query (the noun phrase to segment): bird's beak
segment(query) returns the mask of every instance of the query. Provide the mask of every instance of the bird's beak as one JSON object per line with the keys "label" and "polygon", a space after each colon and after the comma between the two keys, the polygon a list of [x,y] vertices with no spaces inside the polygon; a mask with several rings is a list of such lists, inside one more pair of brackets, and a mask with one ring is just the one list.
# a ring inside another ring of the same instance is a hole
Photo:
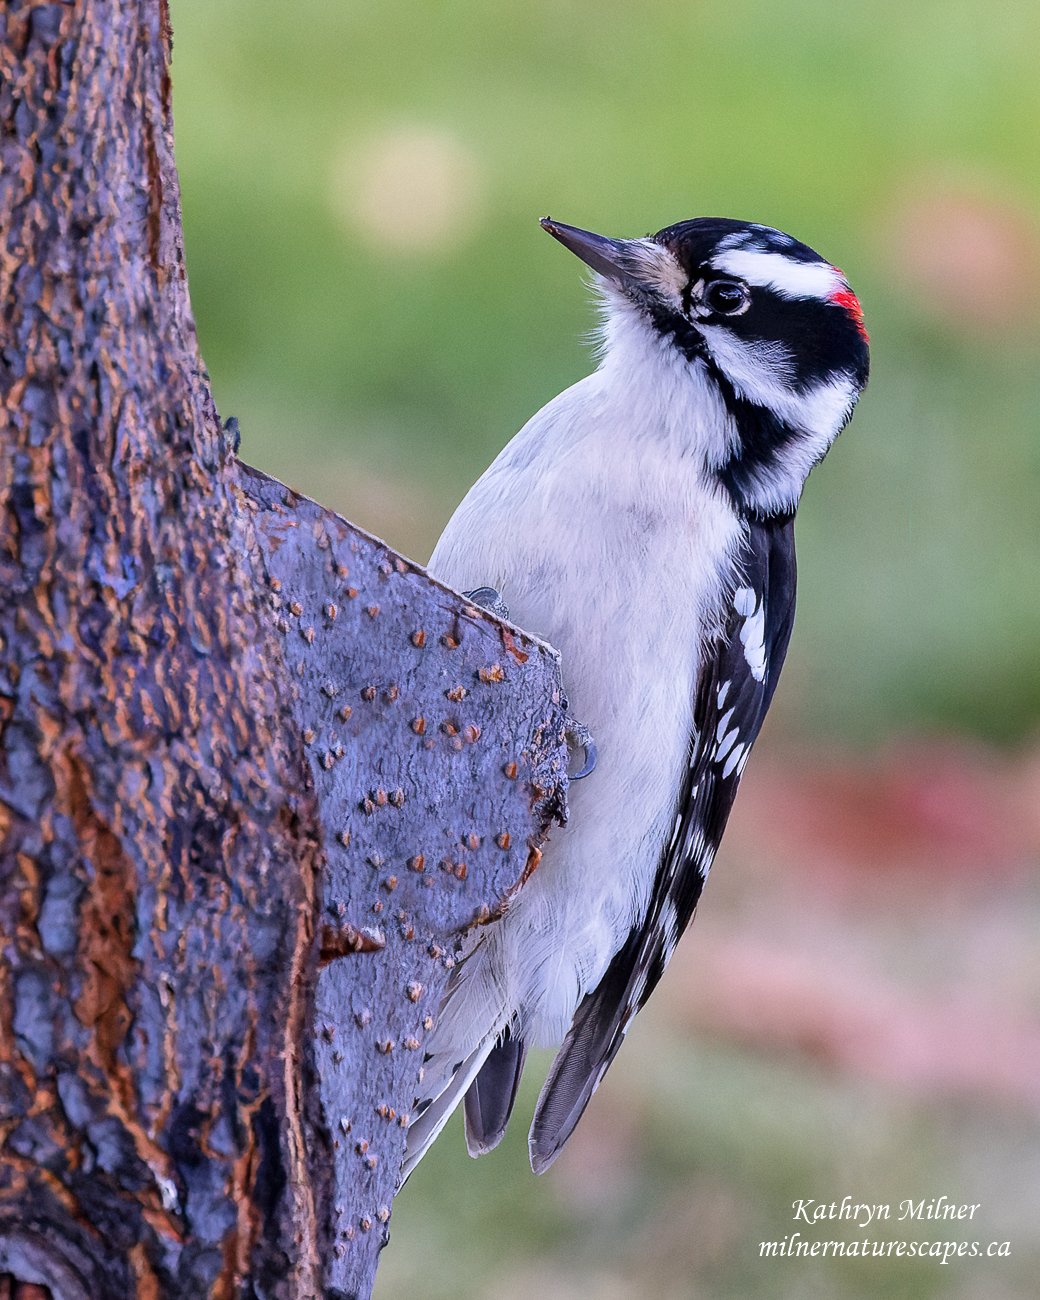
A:
{"label": "bird's beak", "polygon": [[543,228],[595,271],[623,289],[632,290],[646,290],[646,286],[633,263],[631,246],[634,241],[612,239],[544,217],[539,223]]}

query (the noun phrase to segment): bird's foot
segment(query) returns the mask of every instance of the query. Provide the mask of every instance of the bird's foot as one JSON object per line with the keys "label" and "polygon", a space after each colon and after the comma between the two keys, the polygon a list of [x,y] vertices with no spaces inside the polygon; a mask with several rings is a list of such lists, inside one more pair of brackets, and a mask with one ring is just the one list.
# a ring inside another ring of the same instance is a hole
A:
{"label": "bird's foot", "polygon": [[580,780],[592,774],[597,764],[597,748],[589,728],[572,717],[568,717],[565,727],[565,737],[570,745],[582,748],[584,755],[583,763],[579,771],[570,775],[569,779],[573,781]]}
{"label": "bird's foot", "polygon": [[474,604],[480,606],[500,619],[509,620],[509,610],[501,595],[495,588],[488,586],[483,586],[463,593],[464,596]]}

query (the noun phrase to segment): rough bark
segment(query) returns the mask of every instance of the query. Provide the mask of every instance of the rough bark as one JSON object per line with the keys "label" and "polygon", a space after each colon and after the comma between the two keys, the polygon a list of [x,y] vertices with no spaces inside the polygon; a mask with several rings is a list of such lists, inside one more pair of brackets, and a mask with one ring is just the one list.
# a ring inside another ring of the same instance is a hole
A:
{"label": "rough bark", "polygon": [[172,142],[167,8],[161,0],[6,3],[0,18],[0,938],[0,1294],[90,1297],[367,1295],[395,1184],[426,1031],[462,931],[502,905],[563,799],[563,721],[553,652],[488,618],[334,515],[238,463],[218,420],[198,353],[187,293]]}

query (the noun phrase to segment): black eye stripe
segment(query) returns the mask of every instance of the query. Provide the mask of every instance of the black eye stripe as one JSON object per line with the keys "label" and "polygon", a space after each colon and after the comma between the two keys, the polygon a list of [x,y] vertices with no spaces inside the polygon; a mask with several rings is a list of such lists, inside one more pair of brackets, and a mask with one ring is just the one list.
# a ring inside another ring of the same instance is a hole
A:
{"label": "black eye stripe", "polygon": [[856,374],[861,382],[866,380],[867,349],[859,338],[853,321],[834,305],[815,299],[789,300],[767,290],[759,290],[755,295],[754,310],[728,318],[726,324],[740,338],[750,343],[780,344],[791,356],[793,386],[798,391],[814,386],[832,374],[842,372]]}
{"label": "black eye stripe", "polygon": [[692,307],[692,296],[694,285],[692,281],[688,281],[681,295],[681,308],[684,315],[688,317],[691,315]]}

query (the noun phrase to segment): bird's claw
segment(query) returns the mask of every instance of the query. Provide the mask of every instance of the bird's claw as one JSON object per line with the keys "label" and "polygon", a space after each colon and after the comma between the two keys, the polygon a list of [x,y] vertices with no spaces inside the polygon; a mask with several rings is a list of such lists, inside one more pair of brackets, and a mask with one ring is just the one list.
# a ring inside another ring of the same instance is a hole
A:
{"label": "bird's claw", "polygon": [[584,759],[581,769],[568,778],[573,781],[580,780],[592,774],[596,767],[598,757],[596,744],[589,729],[586,725],[572,718],[567,721],[565,728],[565,737],[570,744],[581,747],[584,754]]}
{"label": "bird's claw", "polygon": [[490,612],[496,617],[503,620],[509,620],[509,610],[501,595],[495,588],[488,586],[483,586],[463,593],[466,599]]}

